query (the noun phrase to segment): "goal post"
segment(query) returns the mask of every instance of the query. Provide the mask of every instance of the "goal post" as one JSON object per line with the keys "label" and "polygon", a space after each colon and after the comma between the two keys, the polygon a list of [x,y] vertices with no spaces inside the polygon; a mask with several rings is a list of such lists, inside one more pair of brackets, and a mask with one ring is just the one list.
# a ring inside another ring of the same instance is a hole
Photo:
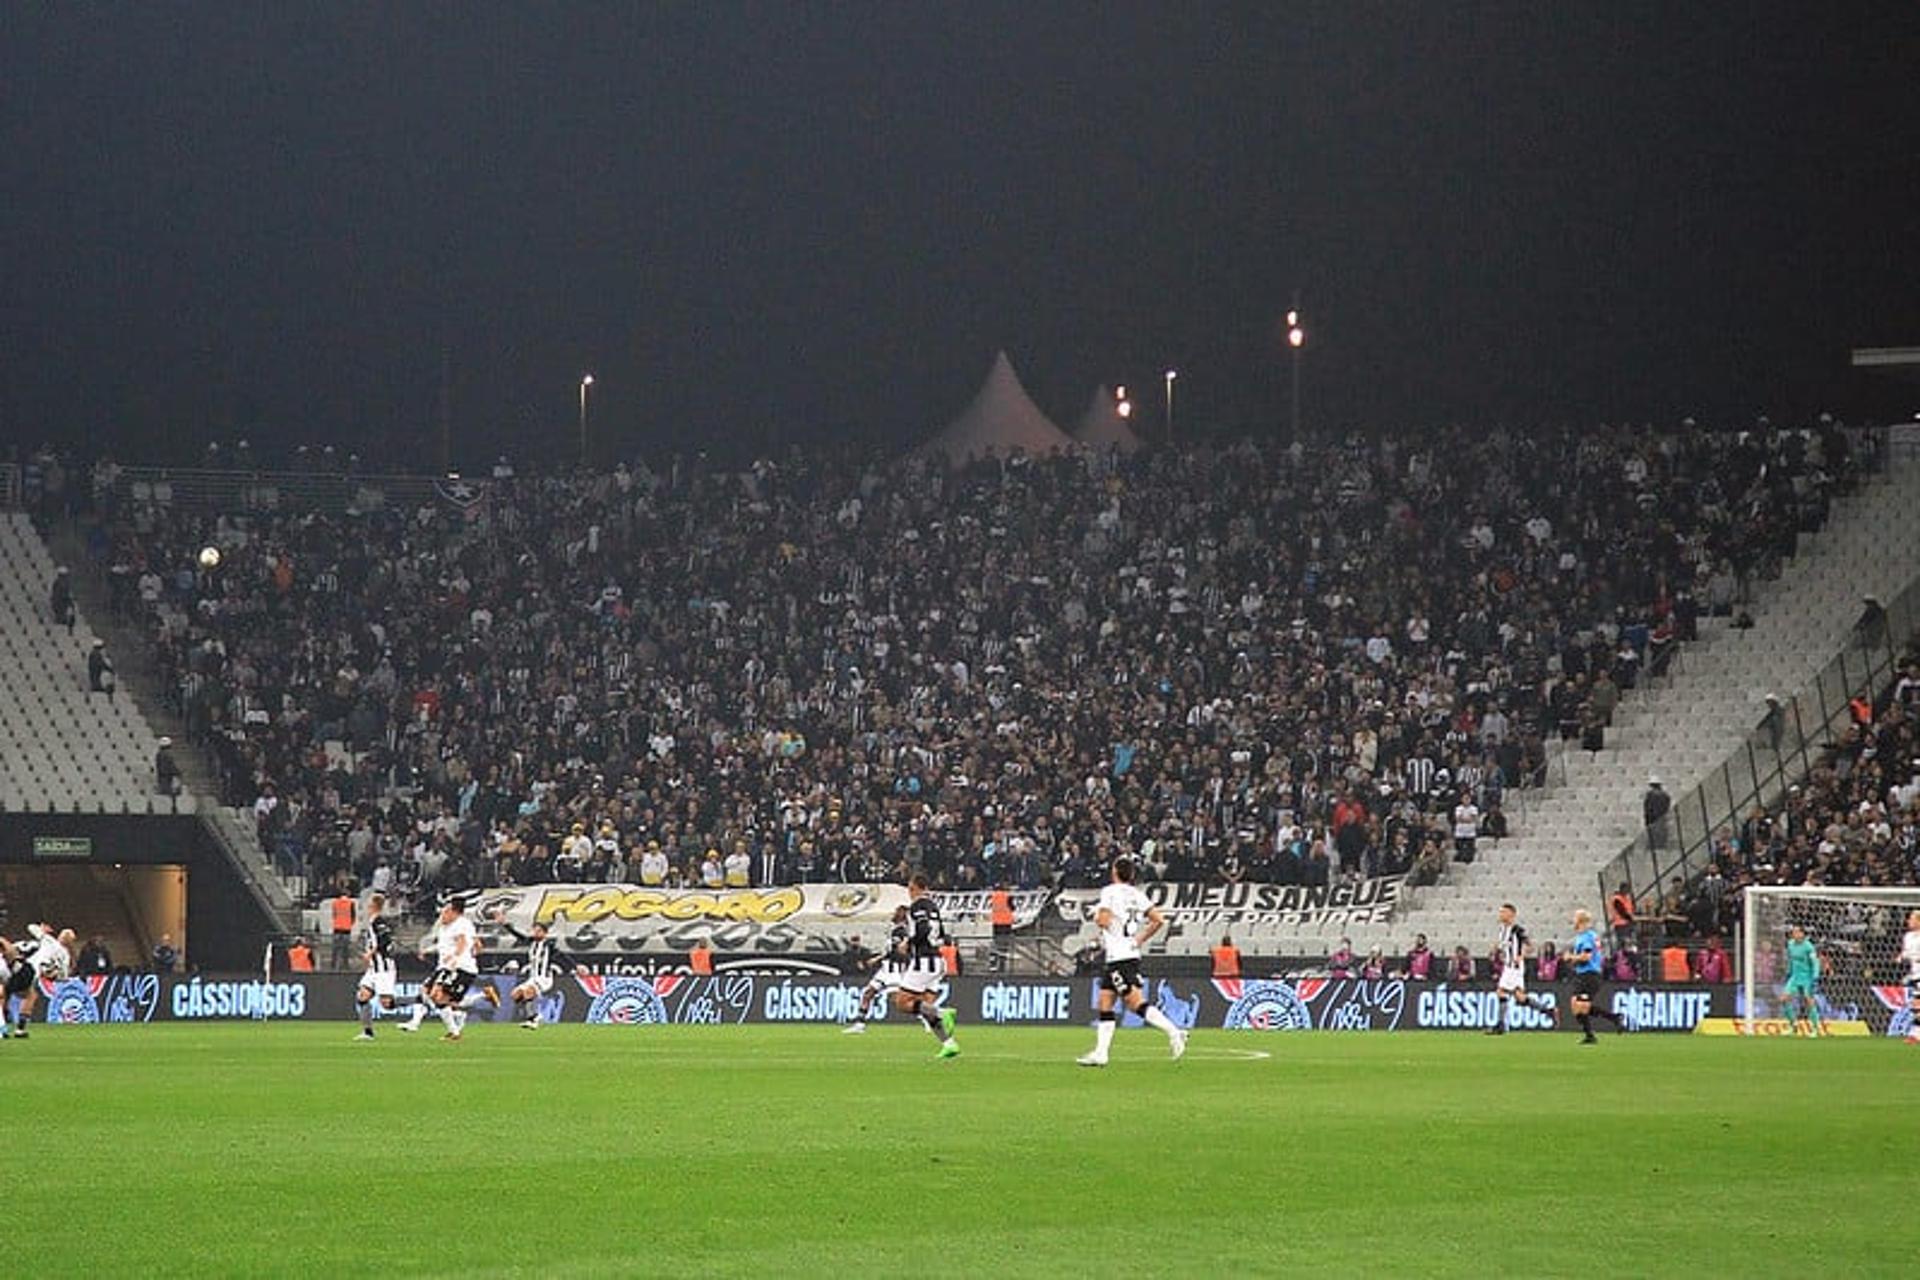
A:
{"label": "goal post", "polygon": [[1875,988],[1896,988],[1906,980],[1900,954],[1908,912],[1920,908],[1920,886],[1890,888],[1802,886],[1750,886],[1743,891],[1743,925],[1740,949],[1740,1016],[1745,1033],[1753,1034],[1756,1021],[1779,1016],[1779,992],[1786,979],[1785,947],[1790,929],[1800,926],[1819,950],[1823,959],[1822,1000],[1842,1020],[1861,1019],[1877,999]]}

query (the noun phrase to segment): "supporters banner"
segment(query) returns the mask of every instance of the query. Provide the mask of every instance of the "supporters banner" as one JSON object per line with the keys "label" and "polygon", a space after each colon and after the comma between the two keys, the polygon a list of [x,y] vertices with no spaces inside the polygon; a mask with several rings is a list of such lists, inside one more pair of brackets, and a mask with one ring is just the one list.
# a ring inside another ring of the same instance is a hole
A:
{"label": "supporters banner", "polygon": [[[1242,1032],[1484,1030],[1501,1010],[1493,983],[1439,984],[1312,977],[1285,979],[1194,979],[1148,977],[1148,1000],[1180,1028]],[[665,970],[648,975],[563,974],[539,1001],[541,1020],[614,1026],[844,1023],[858,1011],[863,982],[855,977],[735,972],[700,975]],[[264,982],[259,975],[106,975],[42,984],[41,1021],[72,1026],[173,1021],[347,1020],[355,1017],[356,974],[286,974]],[[940,992],[965,1025],[1086,1025],[1097,1009],[1098,980],[1083,975],[1057,978],[950,978]],[[1707,1019],[1734,1017],[1734,987],[1691,984],[1608,987],[1600,1000],[1634,1032],[1691,1032]],[[504,1023],[515,1017],[509,993],[518,979],[510,973],[486,973],[474,985],[500,995],[500,1004],[474,1001],[472,1021]],[[382,1023],[408,1015],[420,988],[417,979],[398,983],[395,1011],[375,1010]],[[1550,1030],[1555,1020],[1535,1010],[1511,1010],[1510,1030]],[[882,999],[869,1011],[870,1022],[903,1021]],[[1566,1007],[1565,987],[1549,987],[1537,993],[1557,1008]],[[1121,1026],[1140,1027],[1143,1020],[1127,1012]],[[1877,1035],[1889,1032],[1884,1020],[1870,1022]]]}
{"label": "supporters banner", "polygon": [[[1184,882],[1149,882],[1139,886],[1167,918],[1171,929],[1209,932],[1238,929],[1254,933],[1263,928],[1313,924],[1387,923],[1397,907],[1406,877],[1392,876],[1323,887],[1265,884],[1210,885]],[[1063,890],[1056,897],[1057,908],[1064,919],[1077,924],[1091,921],[1098,903],[1099,889]]]}
{"label": "supporters banner", "polygon": [[[992,892],[988,891],[971,891],[963,892],[939,891],[931,894],[941,910],[943,920],[949,929],[990,926]],[[1009,894],[1015,929],[1028,928],[1040,918],[1051,895],[1050,889],[1014,890]]]}
{"label": "supporters banner", "polygon": [[703,941],[714,952],[839,957],[856,937],[877,950],[882,946],[895,909],[908,903],[907,891],[899,885],[820,884],[759,889],[667,889],[624,884],[549,884],[481,891],[472,912],[487,947],[516,950],[512,938],[489,924],[495,912],[523,935],[536,923],[545,924],[562,950],[577,957],[604,958],[646,954],[684,954]]}

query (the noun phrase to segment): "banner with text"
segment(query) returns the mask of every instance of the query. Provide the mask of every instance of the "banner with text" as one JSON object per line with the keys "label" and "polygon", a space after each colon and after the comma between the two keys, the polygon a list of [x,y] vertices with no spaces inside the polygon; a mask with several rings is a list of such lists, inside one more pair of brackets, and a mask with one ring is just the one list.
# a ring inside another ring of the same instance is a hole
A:
{"label": "banner with text", "polygon": [[[1264,884],[1212,885],[1182,882],[1149,882],[1140,886],[1152,902],[1162,910],[1172,931],[1211,933],[1236,931],[1255,937],[1262,929],[1311,924],[1383,923],[1389,920],[1398,903],[1406,877],[1393,876],[1322,887]],[[1100,890],[1061,890],[1055,901],[1063,919],[1076,924],[1092,922]]]}
{"label": "banner with text", "polygon": [[636,954],[686,953],[702,942],[718,953],[838,957],[856,937],[876,950],[882,947],[895,909],[908,903],[906,888],[897,885],[823,884],[757,889],[670,889],[621,884],[549,884],[482,891],[472,912],[488,948],[516,950],[512,938],[489,924],[495,914],[522,934],[543,923],[562,950],[575,957],[613,957]]}
{"label": "banner with text", "polygon": [[[930,895],[940,907],[943,921],[949,930],[958,933],[979,932],[991,926],[992,893],[988,891],[936,891]],[[1025,929],[1034,924],[1042,915],[1051,892],[1045,889],[1011,890],[1009,896],[1014,928]]]}
{"label": "banner with text", "polygon": [[[1286,979],[1190,979],[1149,977],[1149,1001],[1179,1027],[1254,1032],[1483,1030],[1502,1015],[1493,983],[1440,984],[1313,977]],[[859,1012],[863,983],[855,978],[723,972],[708,976],[669,971],[644,975],[564,974],[538,1002],[542,1021],[641,1026],[665,1024],[844,1023]],[[217,1020],[345,1020],[355,1017],[355,975],[289,974],[265,982],[257,975],[106,975],[42,984],[41,1020],[69,1025]],[[1098,979],[1084,975],[1058,978],[948,978],[941,996],[965,1024],[1082,1026],[1093,1019],[1099,997]],[[1609,987],[1600,1000],[1634,1032],[1690,1032],[1706,1019],[1734,1017],[1734,987],[1691,984]],[[503,998],[497,1007],[476,998],[472,1013],[475,1022],[508,1022],[515,1016],[508,996],[518,979],[509,973],[486,973],[474,988],[491,987]],[[1516,1031],[1553,1029],[1555,1017],[1529,1008],[1508,1009],[1507,1026]],[[382,1021],[407,1015],[419,991],[418,981],[400,982],[394,1010],[376,1009]],[[871,1022],[903,1021],[883,997],[867,1010]],[[1566,1007],[1566,989],[1550,987],[1536,993],[1557,1010]],[[1122,1026],[1140,1027],[1143,1020],[1128,1012]],[[1871,1021],[1876,1034],[1888,1033],[1885,1020]]]}

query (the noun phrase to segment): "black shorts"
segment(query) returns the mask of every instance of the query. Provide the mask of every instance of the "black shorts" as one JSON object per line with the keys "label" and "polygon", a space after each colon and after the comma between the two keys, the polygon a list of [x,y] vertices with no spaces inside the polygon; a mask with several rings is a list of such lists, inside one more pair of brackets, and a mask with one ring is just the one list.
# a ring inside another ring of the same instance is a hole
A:
{"label": "black shorts", "polygon": [[1100,988],[1123,996],[1130,992],[1145,990],[1139,970],[1138,958],[1111,962],[1103,965],[1100,980]]}
{"label": "black shorts", "polygon": [[1573,977],[1571,991],[1573,998],[1591,1001],[1597,1000],[1601,993],[1601,974],[1593,972],[1577,972]]}
{"label": "black shorts", "polygon": [[443,968],[435,971],[429,982],[429,987],[437,986],[442,988],[452,1003],[459,1003],[469,991],[474,975],[463,970]]}
{"label": "black shorts", "polygon": [[5,993],[9,996],[25,995],[33,986],[35,979],[35,971],[29,963],[24,961],[9,975],[5,987]]}

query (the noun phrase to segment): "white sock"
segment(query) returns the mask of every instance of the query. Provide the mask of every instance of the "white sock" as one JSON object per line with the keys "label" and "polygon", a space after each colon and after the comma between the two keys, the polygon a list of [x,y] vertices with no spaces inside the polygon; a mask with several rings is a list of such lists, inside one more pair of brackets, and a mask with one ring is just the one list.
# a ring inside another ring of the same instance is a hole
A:
{"label": "white sock", "polygon": [[1161,1030],[1171,1038],[1178,1034],[1178,1028],[1158,1007],[1149,1005],[1143,1010],[1141,1015],[1148,1024]]}
{"label": "white sock", "polygon": [[458,1034],[458,1028],[455,1020],[458,1012],[454,1005],[440,1006],[439,1014],[449,1034]]}
{"label": "white sock", "polygon": [[422,1025],[429,1011],[429,1006],[424,1000],[414,1006],[407,1025],[416,1030]]}
{"label": "white sock", "polygon": [[453,1024],[453,1031],[457,1035],[463,1032],[468,1015],[464,1008],[457,1008],[452,1010]]}
{"label": "white sock", "polygon": [[1114,1034],[1118,1024],[1116,1019],[1103,1019],[1096,1022],[1096,1041],[1095,1052],[1096,1056],[1103,1059],[1107,1057]]}

